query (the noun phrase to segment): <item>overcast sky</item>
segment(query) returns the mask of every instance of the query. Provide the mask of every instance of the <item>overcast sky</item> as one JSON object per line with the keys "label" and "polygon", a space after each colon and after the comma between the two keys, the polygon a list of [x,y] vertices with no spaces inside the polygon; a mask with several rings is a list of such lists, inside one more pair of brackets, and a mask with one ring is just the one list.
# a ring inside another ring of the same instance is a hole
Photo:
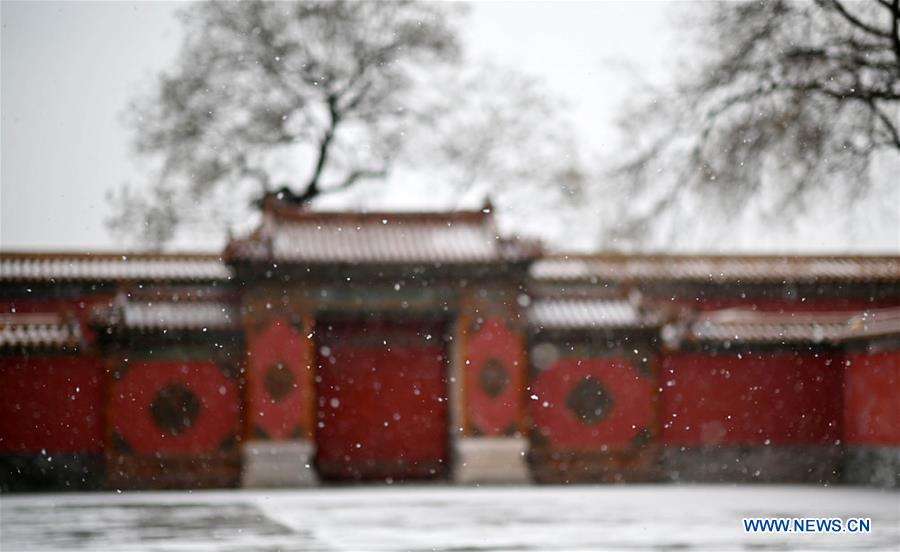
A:
{"label": "overcast sky", "polygon": [[[131,138],[121,121],[130,98],[151,86],[155,75],[171,64],[181,39],[177,3],[155,2],[36,3],[3,2],[2,9],[2,136],[0,142],[0,248],[87,249],[123,247],[102,225],[109,211],[105,193],[127,181],[137,184],[146,181],[128,146]],[[542,3],[495,2],[473,5],[463,39],[473,57],[507,64],[545,79],[553,90],[570,102],[581,132],[595,152],[608,155],[615,147],[614,119],[632,84],[625,67],[653,80],[664,79],[674,63],[681,37],[672,6],[657,2]],[[824,232],[812,226],[810,237],[798,245],[818,250],[898,250],[899,231],[889,203],[887,216],[867,217],[861,236],[849,242],[843,232]]]}

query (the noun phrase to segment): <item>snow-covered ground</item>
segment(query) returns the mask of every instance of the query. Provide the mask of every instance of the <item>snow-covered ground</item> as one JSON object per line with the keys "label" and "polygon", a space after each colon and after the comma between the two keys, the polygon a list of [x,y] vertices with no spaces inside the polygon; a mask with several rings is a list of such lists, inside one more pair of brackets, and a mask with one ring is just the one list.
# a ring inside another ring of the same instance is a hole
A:
{"label": "snow-covered ground", "polygon": [[[0,548],[5,552],[33,550],[178,551],[442,550],[451,551],[509,550],[559,551],[596,550],[900,550],[900,492],[873,489],[754,486],[646,486],[496,487],[492,488],[426,487],[349,487],[280,491],[158,492],[154,493],[7,495],[0,497]],[[871,534],[748,534],[743,531],[742,517],[809,517],[872,518]]]}

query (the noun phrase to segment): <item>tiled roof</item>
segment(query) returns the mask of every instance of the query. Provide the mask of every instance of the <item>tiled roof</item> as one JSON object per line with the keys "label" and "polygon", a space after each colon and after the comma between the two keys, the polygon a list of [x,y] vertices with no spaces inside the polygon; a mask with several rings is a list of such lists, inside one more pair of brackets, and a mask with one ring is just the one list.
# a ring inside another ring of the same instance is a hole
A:
{"label": "tiled roof", "polygon": [[22,313],[0,314],[0,348],[9,347],[35,348],[44,347],[60,348],[67,347],[76,347],[82,343],[82,335],[77,321],[66,319],[60,315],[53,313],[42,314]]}
{"label": "tiled roof", "polygon": [[130,302],[120,303],[110,308],[104,308],[94,312],[94,321],[102,325],[123,328],[128,330],[175,331],[188,330],[207,331],[239,329],[241,319],[238,309],[233,305],[225,302],[207,301],[199,301],[177,302],[167,301],[165,302]]}
{"label": "tiled roof", "polygon": [[847,339],[882,336],[889,335],[900,335],[900,308],[891,308],[866,311],[852,317],[848,320],[846,332],[843,337]]}
{"label": "tiled roof", "polygon": [[586,256],[547,257],[536,261],[531,268],[531,276],[538,280],[561,281],[684,281],[725,283],[729,282],[764,283],[817,281],[848,282],[879,281],[900,282],[900,257],[894,256],[705,256],[693,255],[599,255]]}
{"label": "tiled roof", "polygon": [[231,271],[218,256],[194,254],[124,254],[47,253],[6,252],[0,254],[0,282],[61,282],[84,281],[96,282],[132,280],[137,281],[206,281],[225,280],[231,277]]}
{"label": "tiled roof", "polygon": [[229,260],[324,263],[480,263],[534,258],[540,251],[534,243],[504,239],[498,236],[489,211],[412,213],[372,213],[316,212],[271,203],[266,209],[262,225],[250,237],[232,241],[227,248],[226,256]]}
{"label": "tiled roof", "polygon": [[626,300],[619,300],[584,298],[545,298],[535,300],[528,309],[528,322],[535,329],[600,329],[637,328],[652,325],[651,321],[645,318],[634,304]]}
{"label": "tiled roof", "polygon": [[689,338],[698,341],[707,341],[739,343],[758,343],[837,342],[850,339],[886,335],[900,335],[900,309],[882,309],[866,311],[861,313],[765,313],[742,309],[732,309],[703,315],[690,325]]}

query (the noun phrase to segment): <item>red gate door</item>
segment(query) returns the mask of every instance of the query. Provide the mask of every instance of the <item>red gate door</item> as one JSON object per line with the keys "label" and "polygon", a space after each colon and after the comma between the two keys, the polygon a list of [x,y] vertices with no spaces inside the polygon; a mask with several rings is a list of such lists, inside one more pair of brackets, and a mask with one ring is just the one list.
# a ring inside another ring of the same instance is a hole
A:
{"label": "red gate door", "polygon": [[446,477],[448,471],[448,408],[446,374],[447,356],[444,342],[445,324],[431,321],[404,321],[367,320],[322,322],[317,324],[318,346],[317,409],[317,466],[320,476],[326,480],[427,479]]}

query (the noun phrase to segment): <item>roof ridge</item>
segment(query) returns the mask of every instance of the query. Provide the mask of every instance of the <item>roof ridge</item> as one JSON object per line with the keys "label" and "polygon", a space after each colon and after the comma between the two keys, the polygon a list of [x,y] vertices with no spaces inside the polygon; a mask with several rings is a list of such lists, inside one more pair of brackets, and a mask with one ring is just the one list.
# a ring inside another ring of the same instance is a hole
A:
{"label": "roof ridge", "polygon": [[492,218],[492,212],[483,210],[403,211],[330,211],[326,210],[316,211],[278,205],[271,207],[269,211],[277,221],[287,220],[294,221],[314,221],[321,220],[330,222],[343,220],[352,221],[370,221],[379,223],[383,220],[434,222],[439,222],[444,220],[477,222],[482,223]]}
{"label": "roof ridge", "polygon": [[76,251],[67,251],[9,250],[4,251],[0,250],[0,260],[32,259],[37,260],[97,260],[108,261],[153,260],[197,260],[222,261],[222,254],[211,252],[162,252],[106,251],[100,252]]}
{"label": "roof ridge", "polygon": [[658,252],[634,253],[600,252],[570,254],[560,253],[551,253],[544,256],[541,261],[565,262],[592,261],[605,261],[609,262],[622,261],[677,261],[681,260],[692,261],[772,261],[781,260],[785,261],[834,260],[883,260],[900,261],[900,254],[874,253],[875,254],[861,253],[848,254],[844,253],[664,253]]}

